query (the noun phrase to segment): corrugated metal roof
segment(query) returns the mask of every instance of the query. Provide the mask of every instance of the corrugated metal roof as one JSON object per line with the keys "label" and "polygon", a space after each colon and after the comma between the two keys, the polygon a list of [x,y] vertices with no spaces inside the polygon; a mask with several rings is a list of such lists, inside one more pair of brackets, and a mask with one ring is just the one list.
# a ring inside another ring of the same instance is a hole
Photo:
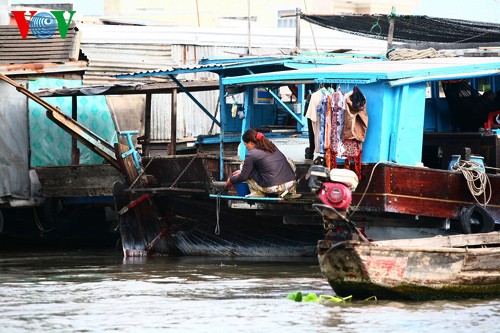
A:
{"label": "corrugated metal roof", "polygon": [[[302,55],[296,56],[281,56],[253,57],[207,60],[205,64],[197,65],[189,65],[152,70],[141,71],[133,73],[125,73],[118,76],[119,78],[166,77],[170,75],[175,75],[188,73],[207,72],[217,72],[226,71],[225,74],[230,76],[251,74],[280,70],[329,66],[347,63],[372,61],[376,61],[381,59],[372,56],[362,57],[361,56],[351,57],[347,54],[338,54],[337,57],[330,55],[319,55],[313,56],[306,56]],[[271,71],[270,66],[273,67]]]}
{"label": "corrugated metal roof", "polygon": [[18,27],[14,25],[2,25],[0,28],[0,64],[17,64],[40,63],[62,63],[78,59],[79,50],[78,48],[79,36],[74,26],[69,28],[65,39],[60,38],[58,33],[51,38],[45,39],[39,39],[34,36],[30,29],[26,39],[22,39]]}
{"label": "corrugated metal roof", "polygon": [[[247,30],[236,28],[226,29],[220,28],[146,26],[89,25],[82,25],[78,27],[82,32],[82,50],[89,60],[89,67],[84,76],[84,84],[100,84],[114,82],[116,74],[141,72],[145,74],[149,72],[154,73],[159,70],[170,70],[174,67],[185,66],[196,66],[197,62],[204,57],[226,57],[230,55],[236,57],[246,54],[248,50]],[[322,28],[316,28],[316,35],[314,39],[306,32],[302,33],[301,44],[304,49],[315,49],[315,44],[319,46],[319,50],[329,50],[343,48],[350,48],[375,53],[385,49],[385,43],[368,39],[341,33]],[[295,29],[255,29],[252,33],[252,53],[259,55],[287,53],[295,46]],[[144,80],[144,78],[128,78],[127,81]]]}
{"label": "corrugated metal roof", "polygon": [[222,80],[224,84],[260,84],[277,81],[286,82],[313,82],[316,80],[329,80],[341,82],[343,80],[379,80],[396,80],[412,78],[415,79],[421,78],[450,79],[454,77],[472,77],[480,75],[485,76],[500,72],[500,57],[455,57],[453,58],[442,58],[422,59],[399,61],[382,61],[374,63],[366,63],[350,64],[314,69],[297,70],[292,72],[277,72],[260,74],[249,76],[229,77]]}
{"label": "corrugated metal roof", "polygon": [[151,69],[167,66],[171,66],[176,64],[171,56],[171,46],[163,44],[158,45],[140,44],[129,44],[125,42],[122,44],[90,44],[83,42],[81,48],[88,60],[88,67],[83,77],[84,84],[93,84],[106,83],[116,81],[116,75],[125,71]]}
{"label": "corrugated metal roof", "polygon": [[[65,87],[52,89],[42,89],[34,92],[37,96],[44,97],[71,96],[104,95],[119,95],[142,94],[150,93],[151,94],[164,94],[169,93],[174,89],[178,89],[177,83],[172,82],[146,83],[139,82],[129,83],[116,83],[108,85],[102,85],[82,86],[70,88]],[[219,82],[216,80],[180,80],[181,84],[189,91],[202,91],[219,90]]]}

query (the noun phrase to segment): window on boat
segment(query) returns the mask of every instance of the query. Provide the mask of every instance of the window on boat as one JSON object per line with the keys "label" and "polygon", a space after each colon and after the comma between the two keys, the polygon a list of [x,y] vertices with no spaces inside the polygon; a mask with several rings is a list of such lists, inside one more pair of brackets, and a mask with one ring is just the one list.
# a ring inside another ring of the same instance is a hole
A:
{"label": "window on boat", "polygon": [[463,79],[431,82],[427,84],[426,94],[425,127],[422,156],[422,161],[426,166],[444,169],[448,168],[448,163],[452,155],[459,155],[464,156],[465,148],[470,148],[472,154],[483,156],[485,164],[494,167],[500,167],[500,160],[496,157],[500,148],[500,142],[497,135],[491,132],[493,128],[500,127],[500,123],[491,125],[489,119],[500,110],[500,92],[493,92],[495,85],[490,76],[481,78]]}

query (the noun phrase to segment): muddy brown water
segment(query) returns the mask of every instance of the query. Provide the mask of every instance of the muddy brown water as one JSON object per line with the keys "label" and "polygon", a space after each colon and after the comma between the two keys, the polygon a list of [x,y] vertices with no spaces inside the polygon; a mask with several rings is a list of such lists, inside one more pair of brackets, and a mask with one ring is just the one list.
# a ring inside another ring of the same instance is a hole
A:
{"label": "muddy brown water", "polygon": [[355,300],[350,304],[294,302],[286,298],[288,294],[296,292],[334,295],[321,274],[315,258],[286,259],[282,258],[216,258],[210,257],[156,258],[124,260],[121,251],[100,250],[44,251],[21,251],[1,250],[0,255],[0,332],[246,332],[465,332],[499,332],[500,299],[477,299],[423,302],[373,301]]}

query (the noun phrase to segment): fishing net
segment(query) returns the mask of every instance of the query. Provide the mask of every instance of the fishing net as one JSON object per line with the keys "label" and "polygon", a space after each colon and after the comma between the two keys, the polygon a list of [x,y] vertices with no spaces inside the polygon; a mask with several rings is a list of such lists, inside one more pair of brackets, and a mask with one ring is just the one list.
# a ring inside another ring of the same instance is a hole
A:
{"label": "fishing net", "polygon": [[386,40],[389,32],[389,22],[391,18],[395,18],[393,40],[400,42],[412,42],[416,41],[427,42],[456,43],[474,42],[477,43],[491,43],[500,41],[500,24],[453,19],[432,17],[421,15],[383,15],[379,14],[373,15],[364,14],[344,15],[308,15],[302,14],[300,18],[323,27],[368,37],[382,39]]}

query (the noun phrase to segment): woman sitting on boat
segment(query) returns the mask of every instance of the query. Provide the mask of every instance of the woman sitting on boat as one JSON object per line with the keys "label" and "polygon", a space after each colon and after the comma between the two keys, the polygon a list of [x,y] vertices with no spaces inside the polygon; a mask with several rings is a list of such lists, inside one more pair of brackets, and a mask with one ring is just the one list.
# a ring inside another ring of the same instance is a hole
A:
{"label": "woman sitting on boat", "polygon": [[226,180],[226,187],[246,181],[251,192],[248,196],[264,196],[267,194],[281,195],[285,193],[296,194],[296,187],[295,172],[292,166],[293,162],[289,161],[281,151],[269,140],[260,132],[254,129],[250,129],[243,134],[242,139],[248,151],[242,166],[241,170],[235,171],[231,177]]}

